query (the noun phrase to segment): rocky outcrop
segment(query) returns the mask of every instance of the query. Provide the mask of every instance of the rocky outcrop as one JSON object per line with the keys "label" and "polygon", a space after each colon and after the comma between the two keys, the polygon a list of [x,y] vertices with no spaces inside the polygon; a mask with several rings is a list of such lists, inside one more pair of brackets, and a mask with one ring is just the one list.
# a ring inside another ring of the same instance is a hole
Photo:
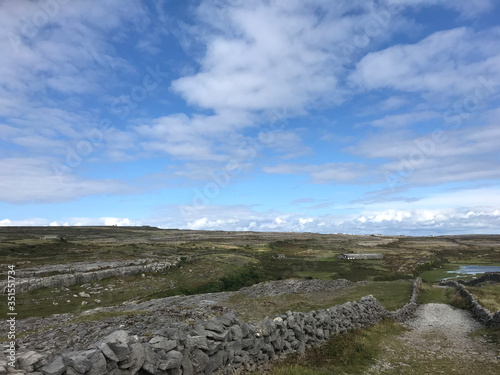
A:
{"label": "rocky outcrop", "polygon": [[[115,331],[100,341],[82,350],[66,353],[62,353],[54,358],[48,358],[42,354],[31,351],[20,355],[17,362],[18,369],[30,373],[57,375],[82,374],[100,375],[109,374],[171,374],[180,375],[209,374],[235,374],[258,370],[272,360],[292,353],[303,354],[306,349],[350,330],[372,326],[384,318],[391,317],[398,319],[407,315],[409,310],[403,308],[391,314],[372,296],[361,297],[360,302],[349,302],[326,309],[306,313],[288,311],[271,319],[267,318],[255,324],[242,321],[233,311],[206,321],[200,322],[192,326],[185,324],[163,327],[161,331],[149,336],[130,335],[126,330]],[[409,305],[415,304],[418,293],[418,285],[420,281],[416,280],[413,287],[413,293]],[[0,368],[5,364],[0,361]]]}
{"label": "rocky outcrop", "polygon": [[[77,267],[73,273],[67,273],[43,277],[39,277],[23,278],[18,275],[23,271],[19,272],[16,279],[16,293],[21,293],[46,287],[65,287],[77,284],[82,284],[97,281],[108,277],[125,276],[133,275],[138,273],[157,272],[161,272],[176,266],[179,264],[180,260],[176,258],[172,260],[159,262],[157,261],[128,266],[123,266],[87,272],[80,272]],[[7,282],[0,283],[0,289],[5,294],[6,292]]]}
{"label": "rocky outcrop", "polygon": [[[56,274],[77,273],[96,271],[106,269],[122,267],[145,264],[154,262],[159,260],[153,259],[149,259],[137,259],[101,261],[76,262],[70,263],[48,264],[30,268],[31,267],[16,269],[16,277],[21,278],[27,278],[42,277]],[[5,270],[2,274],[6,274]]]}
{"label": "rocky outcrop", "polygon": [[287,294],[312,293],[317,293],[326,290],[331,291],[356,284],[355,283],[345,279],[327,280],[314,279],[314,280],[287,279],[288,280],[270,281],[260,283],[247,287],[242,288],[237,292],[254,298],[266,296],[271,296]]}
{"label": "rocky outcrop", "polygon": [[449,280],[447,281],[443,281],[439,284],[441,285],[454,287],[459,295],[467,300],[470,304],[470,309],[474,317],[484,326],[488,328],[495,328],[500,327],[500,311],[493,313],[487,309],[480,305],[476,298],[463,285],[459,283],[454,281]]}

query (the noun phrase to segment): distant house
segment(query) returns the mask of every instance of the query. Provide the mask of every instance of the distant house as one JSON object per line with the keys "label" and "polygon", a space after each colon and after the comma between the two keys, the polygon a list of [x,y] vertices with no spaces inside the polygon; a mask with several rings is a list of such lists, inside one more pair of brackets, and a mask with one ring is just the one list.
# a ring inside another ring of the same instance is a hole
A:
{"label": "distant house", "polygon": [[361,254],[356,253],[353,253],[349,254],[343,254],[339,256],[339,259],[348,260],[368,260],[379,259],[383,259],[383,255],[382,254],[372,253],[359,253]]}
{"label": "distant house", "polygon": [[40,237],[40,240],[51,240],[64,241],[64,238],[60,236],[56,235],[45,235]]}

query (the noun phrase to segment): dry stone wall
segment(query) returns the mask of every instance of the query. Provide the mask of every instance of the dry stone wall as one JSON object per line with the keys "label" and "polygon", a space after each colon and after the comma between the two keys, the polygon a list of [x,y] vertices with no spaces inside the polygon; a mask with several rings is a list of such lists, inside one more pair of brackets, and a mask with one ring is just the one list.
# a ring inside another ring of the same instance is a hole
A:
{"label": "dry stone wall", "polygon": [[500,311],[493,313],[479,304],[475,297],[461,284],[457,282],[449,280],[451,281],[442,281],[440,285],[450,286],[455,288],[458,294],[467,300],[470,304],[470,308],[473,315],[481,324],[488,328],[495,328],[500,327]]}
{"label": "dry stone wall", "polygon": [[492,282],[496,283],[500,282],[500,272],[493,272],[489,273],[485,273],[483,276],[466,281],[462,280],[457,280],[458,283],[469,286],[475,286],[485,282]]}
{"label": "dry stone wall", "polygon": [[419,288],[422,281],[421,278],[417,278],[413,284],[411,297],[409,301],[406,305],[399,309],[393,312],[388,313],[390,317],[401,323],[402,322],[406,321],[413,316],[418,306],[417,302],[419,293]]}
{"label": "dry stone wall", "polygon": [[[123,330],[115,331],[104,339],[82,351],[64,353],[54,358],[46,358],[43,354],[32,351],[22,353],[17,360],[18,368],[27,373],[53,375],[64,375],[85,374],[89,375],[162,374],[180,375],[209,374],[239,374],[258,369],[274,359],[292,353],[303,354],[307,348],[317,345],[334,336],[354,329],[372,326],[386,317],[390,317],[401,320],[409,315],[416,306],[420,278],[414,282],[410,304],[394,312],[389,312],[372,296],[362,297],[359,302],[349,302],[326,309],[306,313],[289,311],[272,319],[267,318],[256,324],[241,321],[233,311],[192,326],[184,325],[164,328],[161,335],[150,337],[131,335]],[[6,369],[6,364],[0,361],[0,372]]]}

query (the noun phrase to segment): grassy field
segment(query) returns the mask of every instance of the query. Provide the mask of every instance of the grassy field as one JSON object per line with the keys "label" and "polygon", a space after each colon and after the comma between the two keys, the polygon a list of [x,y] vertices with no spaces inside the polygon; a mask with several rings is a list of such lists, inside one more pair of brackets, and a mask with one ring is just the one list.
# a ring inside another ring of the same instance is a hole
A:
{"label": "grassy field", "polygon": [[443,287],[426,283],[422,283],[420,287],[420,291],[417,302],[420,304],[435,303],[449,304],[454,307],[464,309],[469,309],[469,302],[459,295],[454,288]]}
{"label": "grassy field", "polygon": [[480,287],[466,287],[476,298],[480,304],[491,312],[500,311],[500,285],[496,284],[490,285],[484,285]]}
{"label": "grassy field", "polygon": [[377,298],[381,303],[385,307],[389,310],[395,310],[407,303],[411,295],[412,283],[409,279],[389,282],[370,282],[366,284],[356,285],[348,288],[332,291],[326,291],[319,293],[295,294],[287,294],[275,296],[269,296],[254,298],[250,298],[243,294],[237,294],[231,297],[224,305],[238,312],[239,315],[246,320],[253,321],[257,321],[267,317],[274,317],[275,314],[281,314],[288,310],[297,311],[308,311],[328,308],[335,305],[351,301],[357,301],[362,297],[370,294]]}
{"label": "grassy field", "polygon": [[[109,306],[129,300],[144,300],[174,295],[233,290],[262,281],[292,278],[314,279],[334,279],[343,278],[353,281],[397,281],[410,279],[419,274],[429,283],[447,276],[446,272],[463,264],[500,264],[500,236],[464,236],[430,237],[328,235],[309,233],[276,233],[164,230],[147,227],[48,227],[0,228],[0,265],[5,271],[10,263],[18,268],[38,268],[48,265],[81,262],[102,262],[112,260],[161,260],[173,257],[183,257],[180,267],[163,272],[146,274],[144,278],[138,275],[100,280],[88,286],[77,285],[66,288],[42,289],[16,295],[19,318],[69,312],[76,313],[100,306]],[[382,253],[384,260],[343,261],[337,258],[341,253]],[[320,305],[306,299],[301,303],[297,299],[295,307],[304,309]],[[89,292],[92,296],[82,305],[82,299],[72,296],[82,291]],[[41,239],[45,234],[63,237],[63,241]],[[6,301],[1,299],[0,310],[5,309]],[[281,302],[275,302],[271,310],[278,309]],[[371,293],[360,289],[359,295]]]}

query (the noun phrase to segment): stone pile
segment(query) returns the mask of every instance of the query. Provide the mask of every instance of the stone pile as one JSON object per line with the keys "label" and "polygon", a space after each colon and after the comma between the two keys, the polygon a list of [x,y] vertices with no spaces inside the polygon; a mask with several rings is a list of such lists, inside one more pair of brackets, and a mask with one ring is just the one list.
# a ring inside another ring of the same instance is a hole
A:
{"label": "stone pile", "polygon": [[[349,302],[323,310],[307,312],[287,312],[272,319],[267,318],[255,324],[241,321],[233,311],[207,321],[197,323],[193,326],[182,324],[171,327],[164,327],[162,331],[150,336],[131,335],[125,330],[115,331],[99,342],[88,347],[84,350],[64,353],[54,358],[47,358],[42,354],[31,351],[23,353],[17,358],[18,369],[26,373],[52,375],[65,375],[85,374],[89,375],[162,374],[182,375],[201,374],[234,374],[257,370],[267,365],[269,361],[292,353],[303,354],[305,349],[321,343],[333,336],[355,329],[371,326],[388,316],[398,318],[398,314],[409,314],[406,310],[401,309],[391,314],[372,296],[361,297],[360,302]],[[416,302],[419,280],[415,280],[411,301]],[[0,361],[0,370],[6,365]]]}
{"label": "stone pile", "polygon": [[332,290],[344,288],[356,284],[345,279],[329,280],[321,280],[317,279],[311,280],[287,279],[289,280],[270,281],[257,284],[247,287],[242,288],[237,292],[254,298],[259,297],[280,295],[284,294],[315,293],[322,292],[325,290],[333,291]]}

